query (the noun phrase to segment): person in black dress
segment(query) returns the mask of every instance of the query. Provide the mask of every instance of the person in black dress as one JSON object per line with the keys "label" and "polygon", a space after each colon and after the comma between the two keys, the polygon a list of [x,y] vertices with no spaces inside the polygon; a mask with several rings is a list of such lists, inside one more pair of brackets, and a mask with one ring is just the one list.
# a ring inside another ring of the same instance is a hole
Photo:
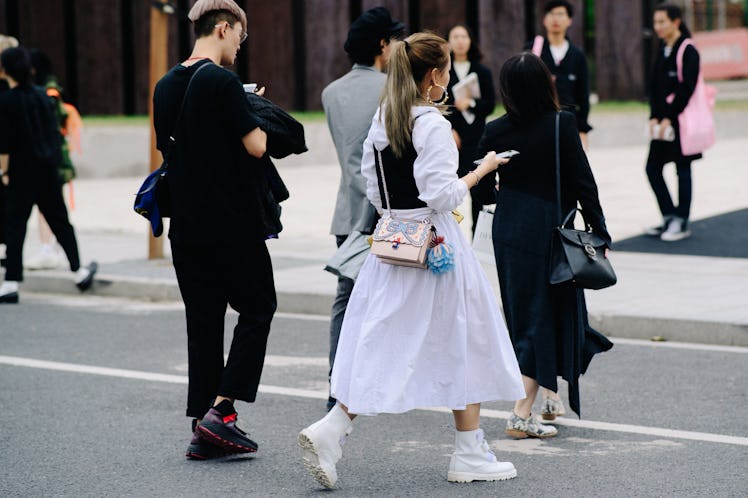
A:
{"label": "person in black dress", "polygon": [[[459,161],[458,176],[463,176],[475,167],[472,160],[477,159],[476,148],[485,128],[485,121],[495,108],[495,92],[493,80],[490,70],[479,62],[482,58],[482,54],[474,39],[470,29],[463,25],[455,25],[448,32],[452,61],[449,84],[447,88],[449,97],[445,104],[452,106],[451,112],[447,117],[451,124],[459,152]],[[484,204],[493,204],[493,189],[495,184],[494,175],[489,175],[471,190],[472,231],[475,231],[478,214]],[[455,96],[454,86],[473,72],[477,78],[481,95],[467,95],[467,92],[460,92]]]}
{"label": "person in black dress", "polygon": [[[695,90],[699,73],[699,54],[692,44],[687,46],[683,53],[682,69],[683,81],[679,81],[676,60],[678,51],[685,39],[691,36],[683,21],[680,8],[674,5],[663,4],[657,6],[654,12],[654,30],[662,42],[655,61],[650,82],[650,135],[652,139],[646,166],[646,172],[663,218],[662,224],[647,229],[646,233],[669,242],[680,240],[691,235],[688,225],[690,213],[692,184],[691,177],[691,161],[702,158],[701,154],[684,156],[681,149],[678,115],[683,112]],[[678,205],[675,206],[663,177],[663,167],[670,162],[674,162],[678,178]],[[666,132],[671,127],[673,131],[673,140],[667,140]]]}
{"label": "person in black dress", "polygon": [[[555,163],[555,122],[559,106],[551,75],[547,67],[537,56],[527,52],[508,59],[502,67],[499,79],[500,95],[507,114],[489,123],[478,147],[478,154],[491,150],[515,149],[521,153],[500,168],[493,229],[493,239],[504,314],[523,377],[527,398],[516,402],[505,432],[514,437],[551,437],[557,434],[555,427],[540,424],[531,411],[539,386],[557,392],[557,375],[568,382],[569,403],[574,412],[580,413],[578,378],[586,369],[593,355],[611,348],[613,344],[589,326],[583,290],[568,283],[553,285],[549,284],[549,252],[552,229],[560,223],[557,202]],[[585,223],[610,245],[610,241],[594,178],[582,146],[573,113],[560,111],[560,204],[564,215],[581,203]]]}

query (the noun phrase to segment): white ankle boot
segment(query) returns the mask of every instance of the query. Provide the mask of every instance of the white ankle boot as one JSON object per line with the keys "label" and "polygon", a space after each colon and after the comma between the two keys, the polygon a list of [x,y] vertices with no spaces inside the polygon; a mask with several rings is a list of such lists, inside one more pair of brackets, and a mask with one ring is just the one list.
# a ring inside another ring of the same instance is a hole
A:
{"label": "white ankle boot", "polygon": [[451,458],[447,481],[454,482],[493,481],[510,479],[516,477],[517,473],[515,467],[509,462],[498,462],[484,438],[484,432],[480,429],[470,431],[456,431],[455,442],[455,450]]}
{"label": "white ankle boot", "polygon": [[329,489],[333,488],[337,480],[336,464],[342,456],[342,446],[347,435],[351,433],[353,426],[349,416],[341,409],[339,405],[335,405],[325,417],[301,431],[298,437],[298,443],[304,450],[304,464],[309,473],[322,485]]}

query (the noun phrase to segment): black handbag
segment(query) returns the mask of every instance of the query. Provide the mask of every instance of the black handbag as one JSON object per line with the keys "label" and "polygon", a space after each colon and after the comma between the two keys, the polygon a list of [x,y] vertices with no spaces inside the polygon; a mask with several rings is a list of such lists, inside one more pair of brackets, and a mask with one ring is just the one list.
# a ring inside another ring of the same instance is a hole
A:
{"label": "black handbag", "polygon": [[191,84],[198,72],[213,63],[208,61],[196,69],[189,81],[182,100],[178,116],[175,123],[174,130],[169,138],[167,150],[164,156],[164,160],[159,168],[148,175],[136,194],[133,210],[150,221],[154,237],[159,237],[163,231],[162,218],[171,216],[171,204],[168,180],[168,163],[175,141],[174,137],[179,124]]}
{"label": "black handbag", "polygon": [[[602,289],[613,285],[617,282],[617,278],[609,259],[604,256],[607,244],[602,238],[592,232],[591,228],[588,224],[586,231],[577,230],[573,228],[573,218],[577,211],[583,212],[579,209],[572,209],[562,221],[561,218],[561,209],[559,123],[559,115],[557,112],[555,124],[556,189],[557,199],[557,214],[559,221],[559,225],[553,229],[551,242],[550,263],[550,284],[557,284],[571,282],[577,287],[587,289]],[[571,221],[572,226],[568,227]]]}

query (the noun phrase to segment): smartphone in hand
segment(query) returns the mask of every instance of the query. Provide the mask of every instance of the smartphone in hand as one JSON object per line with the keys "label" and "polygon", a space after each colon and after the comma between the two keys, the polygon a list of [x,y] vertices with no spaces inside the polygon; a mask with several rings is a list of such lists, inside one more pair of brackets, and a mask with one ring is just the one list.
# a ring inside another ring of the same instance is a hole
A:
{"label": "smartphone in hand", "polygon": [[[510,158],[514,156],[519,154],[519,152],[515,150],[509,150],[498,153],[497,153],[496,157],[500,159],[501,158]],[[482,158],[477,160],[473,161],[474,164],[478,165],[482,163],[483,159]]]}

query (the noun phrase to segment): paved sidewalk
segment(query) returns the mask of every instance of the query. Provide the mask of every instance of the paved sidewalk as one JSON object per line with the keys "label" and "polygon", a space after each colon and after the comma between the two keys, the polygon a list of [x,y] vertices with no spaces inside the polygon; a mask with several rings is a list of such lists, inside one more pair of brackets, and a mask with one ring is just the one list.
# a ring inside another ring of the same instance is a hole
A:
{"label": "paved sidewalk", "polygon": [[[592,323],[611,336],[638,338],[661,336],[669,340],[748,346],[748,259],[671,255],[614,251],[611,255],[619,277],[619,284],[609,289],[587,292]],[[98,259],[101,272],[93,290],[95,294],[154,300],[180,299],[170,260],[147,261],[147,223],[131,210],[133,195],[142,180],[137,178],[79,180],[75,182],[76,208],[71,215],[77,230],[83,260]],[[267,242],[273,257],[280,311],[328,315],[336,285],[336,278],[322,269],[334,250],[334,238],[327,234],[333,210],[339,175],[337,164],[303,164],[302,157],[277,163],[292,197],[283,204],[283,221],[285,228],[280,239]],[[646,144],[635,146],[593,148],[589,157],[599,185],[601,200],[614,241],[641,234],[642,227],[658,221],[659,215],[643,170],[647,152]],[[745,158],[747,138],[722,139],[693,169],[694,189],[692,219],[697,220],[748,207],[748,170]],[[21,292],[31,291],[60,293],[77,292],[68,271],[28,271]],[[33,255],[37,247],[36,222],[31,220],[25,256]],[[495,267],[486,264],[485,269],[499,296]],[[668,170],[668,182],[675,183],[674,171]],[[466,219],[463,230],[470,225]]]}

